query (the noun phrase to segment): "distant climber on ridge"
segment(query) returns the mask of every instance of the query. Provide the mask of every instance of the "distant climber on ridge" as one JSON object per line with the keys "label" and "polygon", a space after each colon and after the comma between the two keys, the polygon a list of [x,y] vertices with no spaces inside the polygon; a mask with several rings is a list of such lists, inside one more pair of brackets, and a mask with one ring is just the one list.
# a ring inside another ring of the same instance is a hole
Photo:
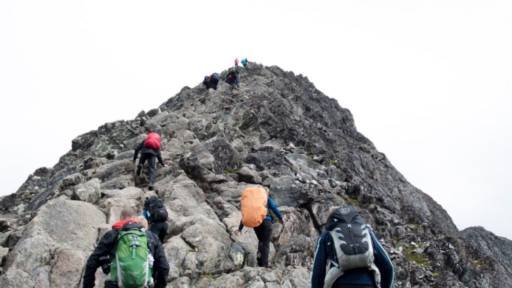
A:
{"label": "distant climber on ridge", "polygon": [[245,68],[247,68],[248,64],[248,59],[247,58],[243,58],[241,61],[242,66]]}
{"label": "distant climber on ridge", "polygon": [[168,226],[167,221],[168,217],[168,213],[164,204],[162,200],[157,196],[152,196],[147,198],[144,202],[144,208],[143,213],[144,217],[149,223],[149,230],[159,237],[162,244],[167,233]]}
{"label": "distant climber on ridge", "polygon": [[270,244],[272,233],[272,225],[276,216],[281,224],[283,224],[283,218],[276,204],[269,194],[268,190],[262,186],[258,185],[253,185],[244,189],[241,196],[241,208],[242,218],[239,226],[238,233],[240,233],[244,226],[254,228],[258,241],[257,264],[261,267],[269,267],[268,258],[269,258]]}
{"label": "distant climber on ridge", "polygon": [[160,151],[161,145],[161,140],[160,135],[149,128],[146,128],[147,132],[146,138],[136,147],[133,158],[133,162],[135,163],[137,159],[139,152],[142,153],[138,163],[136,173],[139,177],[146,161],[148,162],[148,172],[149,190],[152,190],[155,181],[156,173],[156,158],[158,161],[165,168],[165,164],[162,159]]}
{"label": "distant climber on ridge", "polygon": [[205,76],[203,81],[202,83],[205,87],[207,90],[211,88],[212,88],[215,90],[217,90],[218,83],[220,78],[218,73],[214,73],[209,76]]}
{"label": "distant climber on ridge", "polygon": [[233,67],[229,69],[225,79],[225,82],[229,84],[232,88],[239,88],[239,72],[237,68],[233,68]]}
{"label": "distant climber on ridge", "polygon": [[370,227],[365,222],[354,207],[347,206],[336,209],[330,214],[317,244],[312,272],[311,283],[311,288],[350,288],[354,287],[363,288],[393,288],[394,274],[392,262]]}
{"label": "distant climber on ridge", "polygon": [[95,275],[97,268],[101,266],[104,273],[109,275],[104,287],[108,288],[129,287],[152,287],[157,288],[166,287],[166,279],[170,269],[166,257],[163,247],[157,236],[150,231],[146,231],[141,223],[141,219],[136,218],[135,211],[131,208],[124,208],[121,213],[121,219],[112,226],[112,230],[108,231],[101,239],[87,261],[85,271],[83,278],[83,288],[91,288],[95,286]]}

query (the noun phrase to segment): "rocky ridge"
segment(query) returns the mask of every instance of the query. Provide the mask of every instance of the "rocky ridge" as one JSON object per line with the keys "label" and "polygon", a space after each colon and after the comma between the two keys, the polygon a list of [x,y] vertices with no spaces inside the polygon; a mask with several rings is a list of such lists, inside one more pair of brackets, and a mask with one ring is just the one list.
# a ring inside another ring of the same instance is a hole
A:
{"label": "rocky ridge", "polygon": [[[171,287],[308,287],[315,242],[329,208],[348,203],[360,208],[389,252],[396,266],[396,287],[512,287],[512,242],[495,236],[479,227],[459,232],[446,211],[430,197],[410,184],[374,146],[371,142],[357,131],[351,113],[316,89],[307,78],[278,68],[250,63],[249,68],[241,70],[241,89],[235,90],[220,82],[218,90],[206,90],[200,85],[193,88],[186,87],[158,108],[140,114],[133,120],[108,123],[73,140],[71,151],[65,154],[54,167],[37,169],[15,193],[0,199],[0,257],[2,261],[0,287],[79,287],[84,264],[97,239],[118,218],[122,205],[129,205],[140,208],[145,192],[134,183],[132,156],[134,146],[142,140],[144,127],[151,126],[161,131],[163,138],[163,158],[171,162],[168,167],[160,168],[155,187],[168,207],[170,230],[164,245],[171,267],[168,281]],[[275,224],[271,254],[273,269],[255,268],[256,237],[250,230],[238,236],[234,234],[240,219],[238,208],[240,191],[247,183],[266,183],[284,212],[285,225]],[[98,282],[105,277],[98,271]]]}

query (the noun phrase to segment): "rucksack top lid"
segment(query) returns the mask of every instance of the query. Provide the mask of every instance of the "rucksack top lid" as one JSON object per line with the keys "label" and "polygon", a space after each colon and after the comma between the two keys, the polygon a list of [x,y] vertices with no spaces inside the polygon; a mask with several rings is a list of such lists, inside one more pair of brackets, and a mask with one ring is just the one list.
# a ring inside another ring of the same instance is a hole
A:
{"label": "rucksack top lid", "polygon": [[326,225],[327,230],[331,230],[335,227],[340,224],[365,224],[364,220],[359,213],[354,207],[350,206],[346,206],[344,207],[338,208],[331,213],[328,218]]}

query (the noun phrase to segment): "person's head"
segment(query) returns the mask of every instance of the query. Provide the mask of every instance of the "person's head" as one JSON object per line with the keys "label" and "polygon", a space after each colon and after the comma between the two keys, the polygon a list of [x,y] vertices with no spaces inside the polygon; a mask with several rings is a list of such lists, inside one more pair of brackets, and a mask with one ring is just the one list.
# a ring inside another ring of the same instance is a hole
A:
{"label": "person's head", "polygon": [[136,212],[134,208],[132,207],[126,206],[122,209],[120,217],[122,221],[123,220],[124,220],[135,217],[136,216]]}

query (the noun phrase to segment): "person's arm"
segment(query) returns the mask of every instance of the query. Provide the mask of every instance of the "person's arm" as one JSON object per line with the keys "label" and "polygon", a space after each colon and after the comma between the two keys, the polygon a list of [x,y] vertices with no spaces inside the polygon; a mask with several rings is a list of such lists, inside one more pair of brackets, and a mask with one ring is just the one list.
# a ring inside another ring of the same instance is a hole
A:
{"label": "person's arm", "polygon": [[394,285],[394,268],[390,258],[372,230],[370,230],[375,257],[375,264],[379,270],[381,274],[381,288],[392,288]]}
{"label": "person's arm", "polygon": [[326,234],[322,234],[318,240],[315,254],[311,277],[311,288],[323,288],[324,284],[324,280],[326,272],[327,253],[326,244],[329,236]]}
{"label": "person's arm", "polygon": [[147,209],[143,209],[142,215],[148,222],[150,219],[150,213]]}
{"label": "person's arm", "polygon": [[274,200],[270,197],[268,197],[267,205],[269,209],[270,209],[273,214],[274,215],[278,218],[281,223],[283,223],[283,219],[282,215],[277,206],[277,205]]}
{"label": "person's arm", "polygon": [[133,158],[134,163],[135,162],[137,158],[140,151],[143,147],[144,142],[141,142],[140,144],[136,146]]}
{"label": "person's arm", "polygon": [[109,255],[114,247],[117,237],[117,233],[115,230],[111,230],[103,236],[93,252],[88,259],[86,265],[83,281],[83,288],[90,288],[94,287],[95,283],[95,274],[98,267],[102,264],[100,260],[101,257]]}
{"label": "person's arm", "polygon": [[157,158],[159,162],[162,166],[165,166],[165,163],[163,161],[160,150],[158,150],[157,153]]}
{"label": "person's arm", "polygon": [[169,266],[163,246],[157,236],[151,232],[148,232],[152,234],[152,241],[154,244],[153,252],[154,262],[153,267],[155,284],[154,288],[161,288],[166,287],[167,281],[167,277],[170,269]]}

